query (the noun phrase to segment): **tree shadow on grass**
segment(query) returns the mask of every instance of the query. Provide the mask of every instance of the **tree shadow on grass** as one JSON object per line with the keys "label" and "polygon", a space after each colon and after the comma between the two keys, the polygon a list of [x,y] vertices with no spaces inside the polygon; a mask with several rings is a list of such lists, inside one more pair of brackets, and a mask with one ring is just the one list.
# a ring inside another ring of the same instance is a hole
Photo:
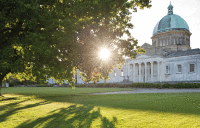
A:
{"label": "tree shadow on grass", "polygon": [[0,101],[3,102],[4,101],[13,100],[17,100],[19,98],[15,97],[3,97]]}
{"label": "tree shadow on grass", "polygon": [[[29,100],[30,99],[25,99],[27,100],[17,101],[16,102],[3,105],[0,106],[0,111],[2,111],[8,109],[13,109],[13,108],[18,106],[19,104]],[[2,101],[0,102],[5,102],[6,100]],[[14,100],[16,100],[15,97]]]}
{"label": "tree shadow on grass", "polygon": [[[168,93],[170,94],[166,93],[144,94],[134,94],[112,95],[101,95],[79,94],[68,94],[52,93],[43,93],[39,93],[35,95],[34,96],[38,98],[39,98],[53,102],[64,102],[76,104],[80,104],[97,106],[108,107],[116,109],[122,109],[120,108],[127,109],[146,111],[159,112],[175,113],[188,114],[200,115],[199,106],[200,101],[198,97],[200,93]],[[35,93],[22,93],[22,95],[33,96],[33,94]]]}
{"label": "tree shadow on grass", "polygon": [[[39,102],[40,103],[31,104],[21,107],[17,107],[19,104],[27,101],[31,99],[27,99],[25,100],[24,100],[17,102],[12,103],[1,106],[0,108],[1,112],[3,110],[7,111],[5,112],[4,113],[0,115],[0,123],[7,120],[7,118],[8,118],[14,114],[21,110],[30,108],[35,107],[40,105],[44,105],[52,102],[47,101]],[[8,111],[5,110],[7,109]]]}
{"label": "tree shadow on grass", "polygon": [[89,94],[84,95],[80,95],[72,96],[68,95],[68,96],[55,97],[51,97],[45,98],[47,97],[40,97],[54,102],[65,102],[77,104],[81,104],[98,106],[114,108],[119,109],[121,108],[126,109],[138,110],[145,111],[164,112],[171,113],[192,114],[196,115],[200,115],[199,106],[200,101],[198,97],[200,93],[169,93],[161,94],[135,94],[115,95],[87,95]]}
{"label": "tree shadow on grass", "polygon": [[104,128],[106,127],[110,128],[114,128],[117,122],[117,118],[115,117],[114,116],[112,121],[110,121],[105,117],[103,117],[100,113],[100,109],[99,107],[97,111],[93,110],[94,108],[94,106],[80,106],[72,105],[66,108],[60,108],[56,110],[50,112],[46,117],[42,117],[32,121],[30,120],[26,121],[22,123],[18,126],[15,128],[25,128],[34,127],[53,128],[73,128],[77,127],[84,128],[90,128],[94,120],[99,119],[101,120],[99,126],[96,127],[100,127]]}

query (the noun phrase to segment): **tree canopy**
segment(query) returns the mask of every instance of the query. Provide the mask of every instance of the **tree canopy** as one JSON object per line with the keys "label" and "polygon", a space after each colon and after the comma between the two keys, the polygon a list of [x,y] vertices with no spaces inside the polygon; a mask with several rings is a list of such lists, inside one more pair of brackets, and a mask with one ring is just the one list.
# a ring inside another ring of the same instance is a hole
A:
{"label": "tree canopy", "polygon": [[[133,28],[133,26],[130,22],[130,9],[136,11],[138,6],[142,9],[145,7],[150,8],[151,0],[136,0],[132,1],[124,0],[47,0],[36,0],[32,1],[22,0],[1,0],[0,3],[0,38],[0,81],[2,82],[3,78],[9,73],[29,72],[32,76],[36,77],[36,80],[45,80],[46,76],[61,80],[67,79],[69,83],[73,81],[72,76],[76,68],[85,73],[90,81],[96,69],[104,77],[111,70],[116,63],[121,62],[124,55],[129,56],[133,58],[136,54],[134,47],[137,46],[137,40],[132,37],[127,28]],[[112,53],[108,62],[103,64],[100,61],[98,51],[104,47],[109,48]],[[126,40],[119,39],[125,32],[130,37]]]}

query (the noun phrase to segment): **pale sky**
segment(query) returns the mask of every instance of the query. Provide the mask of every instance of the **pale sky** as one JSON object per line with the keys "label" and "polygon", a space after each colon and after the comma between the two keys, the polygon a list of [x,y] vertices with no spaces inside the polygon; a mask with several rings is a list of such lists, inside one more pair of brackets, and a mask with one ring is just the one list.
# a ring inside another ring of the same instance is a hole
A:
{"label": "pale sky", "polygon": [[190,45],[192,49],[196,48],[200,48],[200,0],[157,0],[152,0],[152,7],[149,9],[145,8],[144,10],[137,9],[139,10],[135,13],[132,13],[132,19],[131,23],[135,26],[134,27],[131,31],[130,29],[131,34],[134,38],[138,39],[138,44],[140,47],[143,43],[147,42],[146,43],[152,44],[152,40],[151,39],[154,27],[163,17],[167,15],[168,11],[167,7],[169,6],[170,2],[170,1],[173,6],[173,13],[180,16],[181,17],[186,21],[189,26],[190,31],[192,34],[190,40]]}

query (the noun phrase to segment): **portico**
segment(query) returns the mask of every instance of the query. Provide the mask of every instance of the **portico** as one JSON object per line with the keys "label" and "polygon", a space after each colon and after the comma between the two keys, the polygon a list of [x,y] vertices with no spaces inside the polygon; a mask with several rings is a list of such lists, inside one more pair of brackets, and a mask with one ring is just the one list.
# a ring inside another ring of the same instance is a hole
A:
{"label": "portico", "polygon": [[160,67],[162,66],[163,62],[162,58],[154,58],[154,60],[152,60],[153,58],[151,60],[149,59],[133,60],[129,62],[129,65],[130,69],[128,74],[128,71],[126,75],[129,76],[129,80],[135,83],[138,82],[151,82],[162,81],[162,69]]}

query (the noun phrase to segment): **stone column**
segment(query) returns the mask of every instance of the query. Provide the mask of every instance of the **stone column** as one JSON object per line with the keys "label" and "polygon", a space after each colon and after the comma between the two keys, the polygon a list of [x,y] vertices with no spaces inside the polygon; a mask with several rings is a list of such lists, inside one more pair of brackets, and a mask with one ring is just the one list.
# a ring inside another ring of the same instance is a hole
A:
{"label": "stone column", "polygon": [[145,82],[147,82],[147,62],[145,62]]}
{"label": "stone column", "polygon": [[127,61],[126,72],[126,76],[128,80],[129,72],[129,63]]}
{"label": "stone column", "polygon": [[126,78],[127,70],[127,61],[125,61],[125,67],[123,71],[123,75],[125,79]]}
{"label": "stone column", "polygon": [[130,80],[129,76],[130,78],[130,63],[128,61],[127,65],[128,63],[127,72],[127,76],[128,78],[126,79]]}
{"label": "stone column", "polygon": [[141,63],[137,63],[139,64],[139,82],[141,82]]}
{"label": "stone column", "polygon": [[160,81],[160,71],[159,67],[160,69],[159,61],[157,62],[157,66],[158,76],[157,76],[159,83]]}
{"label": "stone column", "polygon": [[149,63],[151,63],[151,82],[153,82],[153,61]]}
{"label": "stone column", "polygon": [[161,61],[161,74],[160,72],[161,76],[160,74],[161,78],[160,80],[162,83],[164,76],[164,68],[165,70],[164,66],[164,62],[162,61]]}
{"label": "stone column", "polygon": [[129,77],[131,78],[129,78],[132,82],[133,80],[133,64],[130,64],[130,70],[129,74],[130,76]]}
{"label": "stone column", "polygon": [[133,71],[134,69],[133,74],[133,82],[135,82],[135,73],[136,75],[135,67],[135,63],[133,63]]}

